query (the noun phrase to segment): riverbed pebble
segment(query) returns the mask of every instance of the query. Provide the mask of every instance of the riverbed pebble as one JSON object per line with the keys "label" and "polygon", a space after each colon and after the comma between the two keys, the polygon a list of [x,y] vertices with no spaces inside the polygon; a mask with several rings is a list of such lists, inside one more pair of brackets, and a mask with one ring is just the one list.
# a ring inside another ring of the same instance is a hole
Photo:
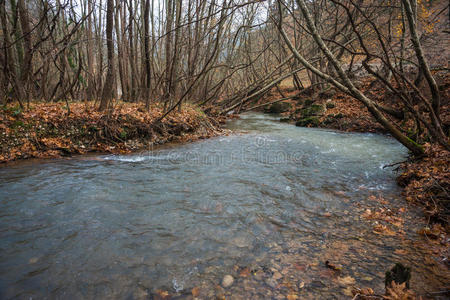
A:
{"label": "riverbed pebble", "polygon": [[265,280],[265,282],[268,286],[272,288],[276,288],[277,287],[277,283],[274,279],[270,278],[269,278]]}
{"label": "riverbed pebble", "polygon": [[276,271],[273,273],[272,279],[274,280],[278,280],[282,278],[283,277],[280,272]]}
{"label": "riverbed pebble", "polygon": [[225,275],[222,281],[222,286],[225,288],[227,288],[231,286],[234,282],[234,278],[230,275]]}

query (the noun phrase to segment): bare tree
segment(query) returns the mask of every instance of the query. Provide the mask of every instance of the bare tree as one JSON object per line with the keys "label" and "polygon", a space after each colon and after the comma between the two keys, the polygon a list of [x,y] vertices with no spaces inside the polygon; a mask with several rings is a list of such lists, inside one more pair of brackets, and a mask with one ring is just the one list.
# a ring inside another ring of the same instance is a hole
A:
{"label": "bare tree", "polygon": [[101,102],[98,110],[105,110],[108,106],[110,102],[113,98],[114,92],[113,88],[114,86],[114,47],[113,40],[114,4],[114,0],[107,0],[106,25],[107,54],[108,64],[107,69],[107,73],[103,90]]}

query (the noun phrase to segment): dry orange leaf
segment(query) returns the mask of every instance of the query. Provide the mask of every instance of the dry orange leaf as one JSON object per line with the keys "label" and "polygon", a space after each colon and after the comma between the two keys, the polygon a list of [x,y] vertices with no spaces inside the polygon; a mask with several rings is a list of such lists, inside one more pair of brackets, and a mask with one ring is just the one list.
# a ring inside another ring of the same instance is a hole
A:
{"label": "dry orange leaf", "polygon": [[193,296],[194,297],[198,297],[200,292],[199,289],[199,287],[194,287],[191,291],[191,292]]}

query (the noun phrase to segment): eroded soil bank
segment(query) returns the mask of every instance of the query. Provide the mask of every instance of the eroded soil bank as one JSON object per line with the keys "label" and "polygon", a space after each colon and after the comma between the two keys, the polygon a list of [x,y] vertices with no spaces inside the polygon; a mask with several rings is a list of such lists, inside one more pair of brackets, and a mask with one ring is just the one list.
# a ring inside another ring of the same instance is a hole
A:
{"label": "eroded soil bank", "polygon": [[29,109],[23,111],[17,106],[9,105],[0,109],[0,163],[29,158],[51,158],[93,152],[123,154],[138,150],[150,150],[153,146],[171,142],[188,142],[224,133],[219,127],[219,119],[208,116],[199,109],[189,105],[184,105],[181,111],[177,111],[170,114],[160,122],[155,123],[163,113],[162,107],[154,106],[147,110],[143,104],[120,103],[110,111],[98,112],[94,103],[71,103],[69,111],[65,103],[33,103]]}

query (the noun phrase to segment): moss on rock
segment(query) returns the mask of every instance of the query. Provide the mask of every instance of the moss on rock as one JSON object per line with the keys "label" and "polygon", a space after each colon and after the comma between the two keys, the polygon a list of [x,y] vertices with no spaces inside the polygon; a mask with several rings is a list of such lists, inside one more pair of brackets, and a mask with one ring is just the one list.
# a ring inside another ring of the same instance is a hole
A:
{"label": "moss on rock", "polygon": [[314,102],[314,100],[312,99],[306,99],[304,102],[304,107],[307,107],[313,104]]}
{"label": "moss on rock", "polygon": [[318,117],[312,116],[304,118],[303,118],[297,121],[295,125],[301,127],[305,127],[310,125],[312,127],[317,127],[320,125],[320,121]]}
{"label": "moss on rock", "polygon": [[273,103],[273,104],[267,107],[266,107],[264,111],[267,113],[281,113],[289,111],[291,107],[291,104],[286,102],[276,102],[278,103]]}
{"label": "moss on rock", "polygon": [[303,118],[309,117],[311,116],[315,116],[324,112],[324,107],[321,105],[314,104],[309,107],[302,109],[301,113]]}
{"label": "moss on rock", "polygon": [[327,102],[326,104],[326,108],[329,109],[335,108],[335,106],[336,106],[334,102]]}

